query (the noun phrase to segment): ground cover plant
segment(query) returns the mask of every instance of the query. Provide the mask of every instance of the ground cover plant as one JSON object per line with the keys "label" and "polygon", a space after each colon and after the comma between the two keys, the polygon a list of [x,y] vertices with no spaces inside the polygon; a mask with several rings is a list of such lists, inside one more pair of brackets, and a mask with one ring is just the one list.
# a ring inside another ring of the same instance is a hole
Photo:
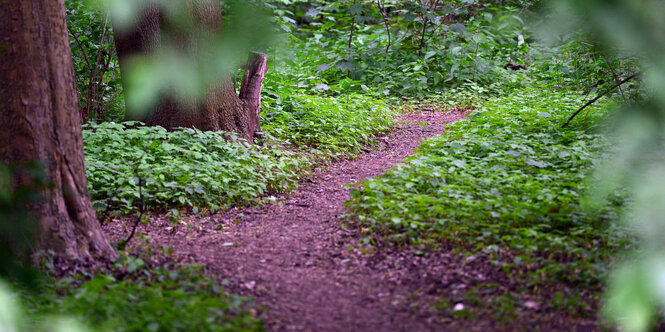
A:
{"label": "ground cover plant", "polygon": [[[142,204],[150,209],[171,207],[190,207],[215,211],[221,208],[256,202],[265,195],[280,193],[293,189],[315,161],[359,152],[375,135],[391,128],[396,111],[374,98],[354,95],[338,99],[313,96],[295,95],[280,103],[278,108],[267,109],[264,129],[269,139],[264,146],[251,146],[231,133],[207,132],[191,129],[168,132],[160,127],[146,127],[136,122],[87,124],[84,131],[84,147],[90,191],[96,207],[101,211],[111,208],[127,212]],[[283,148],[289,146],[302,147],[307,154],[298,154]],[[274,145],[275,141],[284,147]]]}
{"label": "ground cover plant", "polygon": [[514,91],[506,96],[491,98],[471,113],[470,119],[453,124],[446,134],[423,142],[414,156],[384,176],[369,180],[352,192],[352,198],[347,204],[350,210],[350,217],[365,229],[373,240],[397,243],[418,243],[437,248],[450,248],[459,252],[480,253],[494,258],[512,278],[519,279],[523,291],[562,286],[591,290],[596,298],[614,257],[623,250],[632,247],[633,238],[616,223],[625,201],[619,192],[611,197],[608,204],[600,206],[584,202],[591,186],[590,171],[609,151],[608,143],[599,130],[599,121],[605,114],[609,105],[600,106],[568,128],[560,128],[572,109],[580,105],[581,97],[573,92],[532,88]]}
{"label": "ground cover plant", "polygon": [[171,265],[148,267],[141,258],[130,256],[121,256],[110,268],[94,272],[75,273],[62,277],[50,284],[44,284],[38,293],[27,293],[25,297],[27,304],[28,325],[22,327],[28,330],[47,330],[48,323],[55,317],[67,317],[86,328],[81,330],[106,331],[182,331],[186,330],[207,331],[261,331],[263,325],[257,316],[262,310],[245,298],[230,294],[219,285],[219,281],[215,279],[200,266],[181,266]]}
{"label": "ground cover plant", "polygon": [[308,148],[315,153],[334,156],[347,155],[360,152],[371,140],[375,136],[390,129],[394,123],[394,116],[399,113],[380,100],[370,97],[356,94],[352,94],[336,98],[304,95],[293,95],[266,110],[266,119],[263,127],[267,134],[286,143]]}
{"label": "ground cover plant", "polygon": [[150,208],[173,206],[207,208],[214,211],[226,206],[254,201],[269,192],[277,193],[293,188],[301,175],[301,171],[307,164],[306,160],[287,151],[265,147],[252,147],[240,140],[233,142],[227,140],[226,136],[234,134],[215,132],[203,132],[193,129],[168,132],[160,127],[129,127],[138,123],[111,123],[88,124],[84,132],[85,150],[90,191],[97,207],[103,210],[110,206],[129,212],[140,203]]}

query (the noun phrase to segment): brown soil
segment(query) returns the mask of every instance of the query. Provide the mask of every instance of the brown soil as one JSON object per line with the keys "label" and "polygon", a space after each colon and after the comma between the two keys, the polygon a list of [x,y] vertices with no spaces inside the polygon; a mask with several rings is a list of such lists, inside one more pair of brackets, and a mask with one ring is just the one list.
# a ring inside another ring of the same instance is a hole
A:
{"label": "brown soil", "polygon": [[[386,136],[377,138],[379,147],[352,160],[343,160],[333,164],[304,181],[295,192],[277,198],[276,204],[253,208],[237,208],[206,217],[189,216],[174,230],[164,217],[154,217],[149,225],[141,225],[139,231],[158,243],[173,248],[180,259],[204,265],[230,282],[228,286],[233,292],[251,296],[268,309],[267,328],[274,331],[371,331],[514,330],[505,326],[495,326],[490,316],[456,320],[451,319],[450,308],[437,308],[435,304],[443,295],[450,296],[475,283],[491,281],[503,285],[512,283],[486,257],[465,257],[445,251],[422,254],[414,248],[393,248],[380,245],[371,247],[361,245],[362,231],[354,227],[344,228],[344,202],[349,199],[350,188],[346,186],[381,174],[413,153],[422,139],[442,134],[446,123],[464,118],[464,111],[455,111],[447,114],[436,112],[420,112],[400,117],[397,129]],[[128,224],[112,223],[107,229],[116,240],[126,236]],[[550,317],[544,329],[556,329],[570,324]],[[525,324],[518,330],[529,329]]]}

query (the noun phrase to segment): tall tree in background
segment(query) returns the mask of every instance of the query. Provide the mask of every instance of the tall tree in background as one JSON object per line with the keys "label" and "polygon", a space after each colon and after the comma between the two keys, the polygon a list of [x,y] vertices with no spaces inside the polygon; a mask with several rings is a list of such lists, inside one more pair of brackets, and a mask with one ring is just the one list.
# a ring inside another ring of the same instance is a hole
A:
{"label": "tall tree in background", "polygon": [[[28,207],[40,224],[36,249],[48,249],[74,257],[88,257],[95,255],[116,256],[100,226],[90,200],[84,165],[81,126],[77,112],[77,99],[74,84],[72,60],[66,25],[64,0],[34,0],[28,1],[0,0],[0,163],[19,164],[31,161],[41,162],[51,186],[42,192],[42,200]],[[29,180],[23,177],[17,177],[12,184],[18,186]]]}
{"label": "tall tree in background", "polygon": [[[204,98],[179,99],[171,93],[162,94],[147,117],[139,118],[149,125],[159,125],[169,129],[180,127],[193,127],[201,130],[220,131],[218,130],[237,132],[240,137],[252,141],[256,133],[260,131],[259,115],[262,82],[267,71],[267,54],[252,52],[247,63],[240,91],[237,93],[230,73],[222,73],[207,89]],[[126,29],[115,27],[115,41],[126,94],[137,93],[127,80],[128,64],[133,56],[170,52],[163,47],[165,40],[176,45],[177,51],[190,55],[192,60],[201,59],[202,43],[219,41],[222,33],[222,17],[219,1],[207,0],[187,0],[185,16],[174,17],[166,14],[164,9],[155,4],[147,4],[135,20],[133,27]],[[142,112],[133,109],[130,102],[126,113],[131,117]],[[177,19],[191,22],[192,29],[186,29]],[[206,63],[198,63],[204,68]]]}

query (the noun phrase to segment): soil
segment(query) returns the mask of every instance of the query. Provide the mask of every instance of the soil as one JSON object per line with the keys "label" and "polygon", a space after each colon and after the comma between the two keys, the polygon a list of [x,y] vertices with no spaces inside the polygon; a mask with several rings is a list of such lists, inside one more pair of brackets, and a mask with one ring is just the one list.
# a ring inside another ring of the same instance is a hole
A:
{"label": "soil", "polygon": [[[201,264],[228,281],[224,283],[232,292],[253,297],[267,309],[266,328],[272,331],[371,331],[514,330],[514,326],[497,326],[490,317],[476,317],[472,319],[451,319],[450,309],[435,305],[443,296],[452,297],[475,283],[490,282],[509,287],[511,281],[485,257],[465,256],[444,250],[420,252],[417,247],[396,248],[384,245],[369,246],[361,244],[364,237],[360,228],[346,225],[344,202],[348,200],[351,187],[347,186],[380,175],[413,153],[423,139],[443,134],[447,123],[463,119],[466,112],[456,110],[446,113],[434,111],[418,112],[400,117],[396,129],[383,137],[377,137],[378,147],[353,159],[338,161],[304,180],[296,191],[277,198],[277,202],[262,207],[238,208],[204,217],[196,216],[185,217],[175,229],[165,217],[154,216],[149,224],[140,226],[139,231],[156,243],[170,247],[179,260]],[[542,329],[589,330],[588,322],[571,322],[559,317],[548,317],[545,324],[536,324]],[[128,234],[129,223],[111,223],[106,229],[116,241]],[[529,330],[528,324],[518,330]],[[540,316],[536,310],[532,315]]]}

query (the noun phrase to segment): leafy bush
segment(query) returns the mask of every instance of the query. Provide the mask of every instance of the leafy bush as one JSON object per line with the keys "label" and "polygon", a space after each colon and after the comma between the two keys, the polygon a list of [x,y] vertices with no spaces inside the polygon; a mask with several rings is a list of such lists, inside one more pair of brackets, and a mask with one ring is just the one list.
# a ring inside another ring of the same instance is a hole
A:
{"label": "leafy bush", "polygon": [[594,284],[605,275],[606,263],[618,249],[624,248],[629,241],[625,233],[616,229],[617,210],[624,200],[619,195],[613,199],[615,206],[610,205],[583,209],[583,197],[589,186],[588,171],[607,149],[606,142],[601,135],[593,133],[600,111],[584,120],[589,123],[566,129],[559,128],[570,111],[581,103],[581,98],[570,93],[531,89],[515,92],[511,95],[492,99],[486,103],[468,119],[451,125],[447,134],[423,142],[416,155],[385,176],[367,181],[359,189],[352,191],[352,200],[347,204],[354,219],[374,232],[386,235],[386,239],[400,243],[410,242],[459,247],[494,254],[506,249],[521,255],[520,261],[537,263],[541,274],[574,283]]}
{"label": "leafy bush", "polygon": [[[526,11],[508,5],[503,8],[489,7],[480,12],[473,6],[463,2],[447,2],[434,9],[422,2],[415,1],[391,2],[389,14],[378,9],[377,3],[312,2],[308,4],[300,4],[289,14],[294,17],[293,22],[302,22],[287,44],[293,49],[289,63],[299,68],[307,67],[305,71],[294,71],[293,75],[313,82],[318,81],[331,87],[326,93],[336,94],[339,89],[332,88],[350,80],[359,82],[373,92],[388,95],[426,97],[434,91],[471,81],[486,84],[499,81],[505,76],[504,64],[514,61],[525,62],[531,57],[530,35],[521,16]],[[316,84],[309,84],[310,89],[316,89]]]}
{"label": "leafy bush", "polygon": [[[125,257],[115,264],[126,270],[126,275],[122,278],[107,274],[101,274],[87,281],[83,281],[70,277],[59,280],[56,286],[52,286],[45,292],[37,296],[26,296],[31,306],[32,324],[41,326],[41,318],[56,315],[66,315],[77,319],[98,331],[253,331],[262,330],[262,324],[255,316],[258,311],[248,299],[229,294],[223,289],[200,268],[195,266],[181,269],[156,268],[146,269],[140,259]],[[122,267],[122,262],[129,263]]]}
{"label": "leafy bush", "polygon": [[[300,170],[308,165],[305,159],[290,152],[272,148],[255,146],[250,147],[240,139],[229,143],[224,136],[235,137],[231,133],[207,132],[191,129],[169,132],[160,127],[143,127],[134,122],[118,123],[109,122],[101,124],[87,124],[83,133],[87,175],[91,195],[96,208],[105,209],[108,203],[124,210],[130,210],[142,198],[149,208],[170,206],[207,207],[213,210],[232,204],[245,204],[256,200],[268,192],[281,192],[295,187],[300,176]],[[138,178],[146,178],[140,187]]]}
{"label": "leafy bush", "polygon": [[85,332],[89,330],[79,322],[69,317],[53,316],[48,315],[40,317],[39,322],[27,322],[24,305],[19,296],[10,286],[0,279],[0,331],[18,331],[79,332]]}

